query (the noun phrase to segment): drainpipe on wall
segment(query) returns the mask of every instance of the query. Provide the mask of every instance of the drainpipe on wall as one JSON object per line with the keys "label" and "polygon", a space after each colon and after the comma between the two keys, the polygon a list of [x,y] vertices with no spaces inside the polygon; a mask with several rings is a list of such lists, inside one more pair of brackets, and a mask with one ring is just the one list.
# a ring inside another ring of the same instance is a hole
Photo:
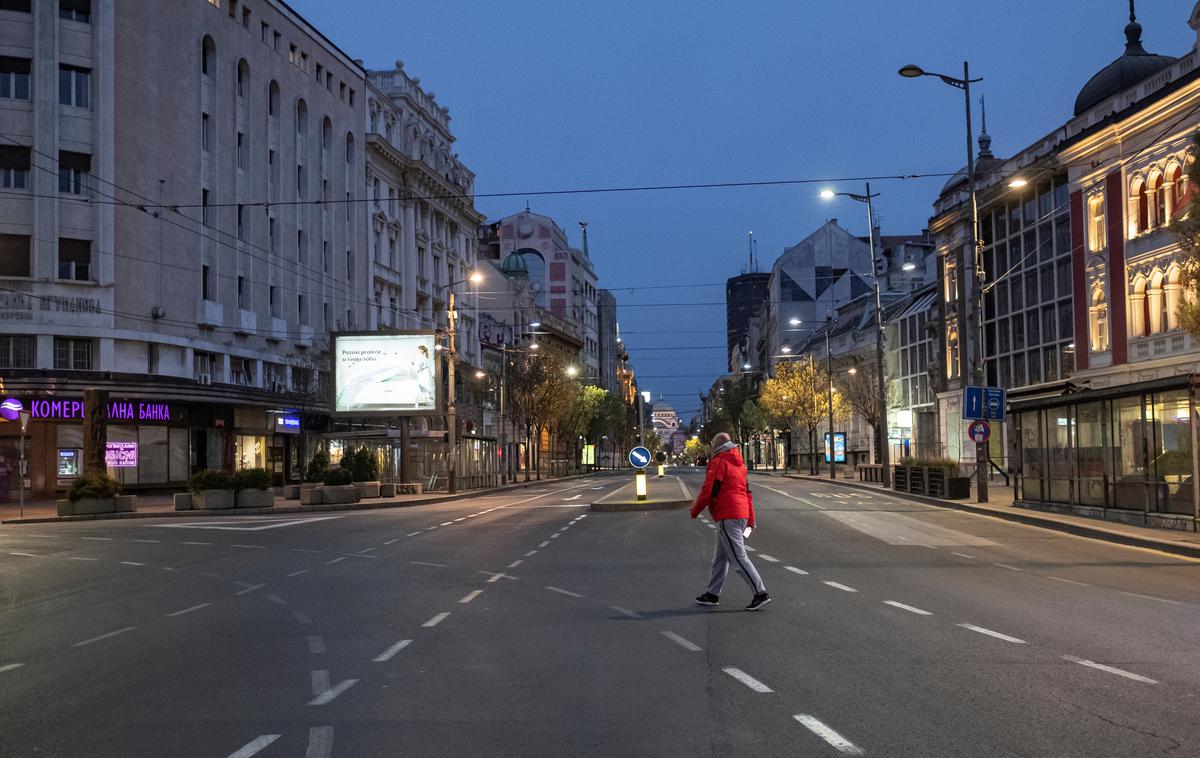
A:
{"label": "drainpipe on wall", "polygon": [[1200,472],[1200,452],[1197,448],[1200,435],[1197,428],[1200,421],[1200,408],[1197,408],[1196,396],[1197,382],[1200,376],[1193,375],[1189,393],[1191,412],[1191,441],[1193,481],[1193,489],[1194,529],[1200,529],[1200,477],[1197,477],[1197,472]]}

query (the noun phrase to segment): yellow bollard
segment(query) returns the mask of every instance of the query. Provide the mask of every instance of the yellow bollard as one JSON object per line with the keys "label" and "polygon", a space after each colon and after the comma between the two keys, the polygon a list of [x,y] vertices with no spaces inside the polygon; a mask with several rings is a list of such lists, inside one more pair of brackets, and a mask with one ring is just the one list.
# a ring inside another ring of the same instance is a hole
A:
{"label": "yellow bollard", "polygon": [[637,499],[639,501],[645,501],[647,498],[647,485],[645,469],[638,469],[635,476],[635,483]]}
{"label": "yellow bollard", "polygon": [[659,463],[658,466],[658,475],[657,473],[658,478],[663,478],[665,470],[665,466],[663,463]]}

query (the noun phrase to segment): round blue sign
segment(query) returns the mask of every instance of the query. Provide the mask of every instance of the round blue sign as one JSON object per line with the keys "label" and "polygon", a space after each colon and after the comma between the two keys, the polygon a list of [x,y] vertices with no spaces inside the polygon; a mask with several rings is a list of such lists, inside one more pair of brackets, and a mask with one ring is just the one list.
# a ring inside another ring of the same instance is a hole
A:
{"label": "round blue sign", "polygon": [[633,448],[629,451],[628,458],[631,465],[636,468],[644,468],[649,465],[651,458],[651,453],[645,446],[638,446]]}

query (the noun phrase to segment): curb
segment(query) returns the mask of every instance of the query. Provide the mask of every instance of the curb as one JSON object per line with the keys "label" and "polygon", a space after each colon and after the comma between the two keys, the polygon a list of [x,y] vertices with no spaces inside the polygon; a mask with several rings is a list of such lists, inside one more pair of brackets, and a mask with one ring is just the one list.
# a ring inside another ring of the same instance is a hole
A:
{"label": "curb", "polygon": [[1015,505],[1013,511],[999,511],[967,502],[948,501],[921,495],[882,489],[852,481],[832,480],[803,475],[775,474],[779,477],[833,484],[867,492],[880,493],[902,499],[943,508],[950,509],[1070,534],[1077,536],[1133,547],[1150,549],[1200,560],[1200,545],[1193,546],[1158,540],[1153,538],[1115,532],[1097,525],[1069,523],[1040,517],[1026,509],[1018,509]]}
{"label": "curb", "polygon": [[590,510],[597,512],[647,511],[676,509],[692,505],[691,494],[679,476],[669,475],[679,487],[682,499],[662,500],[618,500],[614,499],[616,495],[629,487],[632,483],[626,484],[598,501],[591,503]]}
{"label": "curb", "polygon": [[231,516],[256,516],[276,514],[298,514],[402,508],[431,505],[523,489],[542,484],[564,482],[591,476],[601,476],[609,472],[597,472],[548,479],[524,481],[502,486],[443,495],[410,501],[361,501],[357,503],[337,504],[324,504],[311,506],[289,505],[264,508],[242,508],[211,510],[197,510],[150,512],[130,512],[91,514],[61,517],[57,516],[1,520],[0,524],[11,525],[77,522],[84,521],[151,518],[225,518]]}

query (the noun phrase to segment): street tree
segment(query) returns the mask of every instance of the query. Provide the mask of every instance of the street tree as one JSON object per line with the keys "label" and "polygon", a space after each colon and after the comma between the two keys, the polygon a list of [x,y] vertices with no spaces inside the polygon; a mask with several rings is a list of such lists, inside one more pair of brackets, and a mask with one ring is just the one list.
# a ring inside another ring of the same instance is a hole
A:
{"label": "street tree", "polygon": [[1187,160],[1187,174],[1189,189],[1182,219],[1175,222],[1174,227],[1182,249],[1180,282],[1182,286],[1182,295],[1177,312],[1180,324],[1194,336],[1200,338],[1200,298],[1196,297],[1200,289],[1200,193],[1196,190],[1200,185],[1200,163],[1196,159],[1200,152],[1200,130],[1193,137]]}
{"label": "street tree", "polygon": [[[881,430],[880,421],[882,412],[879,393],[876,366],[872,364],[866,363],[856,367],[854,372],[839,378],[841,392],[851,409],[865,420],[872,430],[872,438],[875,455],[878,461],[880,453],[878,446],[886,443],[886,426]],[[885,381],[886,400],[889,406],[895,403],[895,389],[890,381]]]}
{"label": "street tree", "polygon": [[[823,366],[812,361],[810,356],[809,361],[778,363],[775,368],[775,376],[764,383],[760,401],[769,413],[786,424],[792,432],[793,439],[799,439],[801,429],[806,433],[807,450],[811,453],[811,473],[817,473],[817,430],[829,417],[829,375]],[[836,420],[843,420],[849,416],[849,405],[839,391],[833,395],[833,414]]]}

